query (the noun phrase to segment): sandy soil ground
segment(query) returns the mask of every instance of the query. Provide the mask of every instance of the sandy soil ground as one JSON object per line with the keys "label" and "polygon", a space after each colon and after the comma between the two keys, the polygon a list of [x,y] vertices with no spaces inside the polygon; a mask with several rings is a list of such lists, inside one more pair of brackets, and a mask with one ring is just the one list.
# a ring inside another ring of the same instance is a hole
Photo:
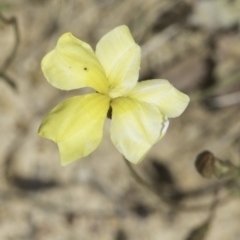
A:
{"label": "sandy soil ground", "polygon": [[[209,150],[222,159],[229,159],[239,167],[240,141],[240,110],[239,106],[240,86],[240,1],[206,0],[146,0],[104,0],[100,1],[92,0],[0,0],[0,10],[6,19],[16,18],[20,37],[19,46],[12,63],[6,70],[3,67],[14,46],[15,40],[14,24],[8,24],[0,19],[0,165],[0,240],[94,240],[240,240],[240,218],[239,185],[231,188],[223,184],[225,180],[205,179],[197,173],[194,163],[197,155],[204,150]],[[159,78],[166,78],[182,91],[190,95],[191,103],[182,116],[171,120],[169,129],[165,137],[155,145],[141,164],[133,167],[154,189],[158,196],[136,182],[124,161],[111,142],[109,135],[110,119],[106,123],[104,129],[104,139],[98,149],[89,156],[66,167],[61,167],[57,147],[53,142],[40,138],[36,133],[43,117],[57,104],[68,97],[88,92],[88,89],[65,92],[54,88],[45,80],[40,68],[40,62],[43,56],[54,47],[59,36],[68,31],[95,47],[100,37],[113,28],[122,24],[128,25],[136,41],[142,47],[142,58],[140,80]],[[210,210],[217,186],[219,190],[218,196],[219,202],[213,215]]]}

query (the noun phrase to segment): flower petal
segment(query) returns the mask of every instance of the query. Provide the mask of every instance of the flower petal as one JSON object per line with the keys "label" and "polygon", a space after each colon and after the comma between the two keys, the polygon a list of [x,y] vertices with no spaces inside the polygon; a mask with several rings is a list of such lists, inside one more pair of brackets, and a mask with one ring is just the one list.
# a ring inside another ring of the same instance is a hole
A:
{"label": "flower petal", "polygon": [[96,93],[91,94],[87,94],[83,96],[78,96],[70,98],[61,103],[52,110],[44,119],[40,127],[38,132],[40,136],[53,140],[57,143],[60,151],[62,165],[66,165],[78,159],[88,155],[97,148],[101,141],[103,133],[103,127],[107,112],[109,108],[109,97]]}
{"label": "flower petal", "polygon": [[105,70],[109,85],[110,89],[110,96],[115,97],[122,96],[130,90],[135,86],[138,79],[140,65],[141,51],[139,46],[135,43],[129,30],[127,26],[119,26],[111,31],[101,38],[96,47],[96,55]]}
{"label": "flower petal", "polygon": [[135,87],[128,95],[128,97],[132,98],[148,103],[156,105],[160,110],[163,114],[171,118],[181,115],[186,108],[189,102],[189,97],[185,94],[179,91],[175,88],[166,80],[154,79],[156,80],[151,80],[145,81],[138,83]]}
{"label": "flower petal", "polygon": [[126,158],[128,160],[136,164],[140,162],[145,156],[150,149],[165,133],[167,129],[168,125],[168,121],[163,114],[162,115],[157,107],[146,103],[140,102],[134,99],[126,98],[117,98],[112,101],[111,105],[112,107],[112,123],[110,133],[111,131],[111,138],[113,142],[116,147]]}
{"label": "flower petal", "polygon": [[64,90],[70,90],[85,87],[90,87],[96,90],[101,93],[108,93],[108,86],[104,70],[95,55],[90,45],[76,38],[70,33],[66,33],[59,38],[56,48],[47,54],[43,59],[41,63],[42,69],[45,76],[49,83],[55,87]]}

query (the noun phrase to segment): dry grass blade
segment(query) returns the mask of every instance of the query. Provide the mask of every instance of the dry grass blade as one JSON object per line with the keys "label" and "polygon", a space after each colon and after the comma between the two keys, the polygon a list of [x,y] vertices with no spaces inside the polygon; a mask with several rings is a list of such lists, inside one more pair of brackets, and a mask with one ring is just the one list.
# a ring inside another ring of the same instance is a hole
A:
{"label": "dry grass blade", "polygon": [[15,17],[7,18],[0,12],[0,20],[6,24],[13,25],[15,37],[15,42],[13,48],[11,52],[4,62],[1,68],[0,69],[0,77],[5,80],[6,83],[10,85],[13,89],[15,89],[17,88],[15,83],[11,80],[11,78],[6,75],[6,71],[14,59],[16,55],[18,47],[20,42],[20,38],[18,26],[17,20]]}

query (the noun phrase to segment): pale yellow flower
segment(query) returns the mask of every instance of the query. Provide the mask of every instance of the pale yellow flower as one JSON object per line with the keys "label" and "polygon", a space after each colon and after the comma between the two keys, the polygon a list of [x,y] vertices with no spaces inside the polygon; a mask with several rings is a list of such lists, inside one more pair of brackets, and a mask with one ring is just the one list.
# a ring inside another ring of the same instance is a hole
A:
{"label": "pale yellow flower", "polygon": [[70,33],[66,33],[59,38],[56,48],[50,52],[43,58],[41,66],[46,79],[55,87],[64,90],[70,90],[85,87],[91,87],[97,92],[70,98],[64,101],[54,108],[44,119],[39,129],[39,135],[52,140],[58,144],[61,158],[61,164],[66,165],[78,159],[85,157],[95,150],[101,142],[103,134],[103,128],[107,113],[111,107],[112,113],[112,119],[110,131],[112,141],[116,148],[130,161],[136,164],[140,162],[151,148],[166,132],[168,125],[168,118],[179,116],[185,109],[189,101],[189,97],[176,89],[166,80],[149,80],[138,83],[138,79],[140,64],[141,52],[140,48],[134,41],[127,26],[119,26],[111,31],[101,38],[96,47],[95,54],[89,44],[77,39]]}

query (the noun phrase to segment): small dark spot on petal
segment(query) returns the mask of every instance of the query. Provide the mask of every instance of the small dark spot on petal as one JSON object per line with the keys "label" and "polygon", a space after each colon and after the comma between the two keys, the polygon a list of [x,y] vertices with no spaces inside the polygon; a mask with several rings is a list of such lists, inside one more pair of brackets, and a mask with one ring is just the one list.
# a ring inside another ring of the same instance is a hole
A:
{"label": "small dark spot on petal", "polygon": [[87,71],[88,70],[85,66],[84,70]]}

